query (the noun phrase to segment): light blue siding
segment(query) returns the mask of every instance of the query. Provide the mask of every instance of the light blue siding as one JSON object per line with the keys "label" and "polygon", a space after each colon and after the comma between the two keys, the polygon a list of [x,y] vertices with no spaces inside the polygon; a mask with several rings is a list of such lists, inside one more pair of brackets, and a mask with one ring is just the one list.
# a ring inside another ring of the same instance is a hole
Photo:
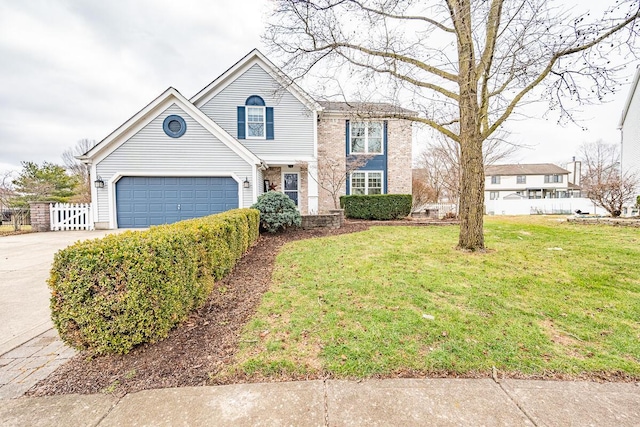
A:
{"label": "light blue siding", "polygon": [[[251,181],[255,166],[248,163],[175,104],[173,104],[161,113],[143,128],[107,156],[96,165],[97,174],[107,182],[116,175],[159,176],[230,176],[234,174],[242,180],[246,177]],[[181,138],[172,138],[166,135],[163,129],[163,122],[166,117],[173,114],[178,115],[185,119],[187,127],[186,133]],[[114,190],[112,188],[97,189],[98,221],[105,222],[110,220],[109,201],[109,192]],[[243,191],[239,185],[242,195],[242,207],[249,207],[253,202],[252,191]]]}
{"label": "light blue siding", "polygon": [[291,158],[302,158],[314,155],[314,115],[306,106],[280,85],[264,70],[257,63],[199,108],[234,137],[238,138],[238,106],[244,106],[248,97],[252,95],[259,95],[265,102],[267,107],[273,107],[274,133],[274,140],[263,139],[259,140],[243,139],[239,141],[260,158],[279,156]]}

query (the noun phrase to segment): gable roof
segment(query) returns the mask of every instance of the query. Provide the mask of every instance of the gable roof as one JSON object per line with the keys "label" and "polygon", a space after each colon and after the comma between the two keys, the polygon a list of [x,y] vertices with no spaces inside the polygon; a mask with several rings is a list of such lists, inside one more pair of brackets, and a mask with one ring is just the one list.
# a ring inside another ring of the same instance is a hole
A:
{"label": "gable roof", "polygon": [[373,115],[377,113],[384,113],[404,115],[417,115],[416,112],[390,103],[376,102],[348,102],[326,101],[319,101],[320,104],[325,112],[342,112],[350,114],[362,116]]}
{"label": "gable roof", "polygon": [[262,68],[284,88],[312,111],[317,111],[322,110],[322,106],[287,76],[257,49],[254,49],[246,55],[208,85],[191,98],[189,101],[199,108],[206,103],[235,80],[239,76],[245,72],[254,65],[257,64]]}
{"label": "gable roof", "polygon": [[542,164],[512,164],[494,165],[486,166],[485,171],[485,175],[491,176],[492,175],[539,175],[562,174],[569,174],[569,171],[553,164],[547,163]]}
{"label": "gable roof", "polygon": [[618,129],[621,129],[626,119],[627,114],[633,98],[640,80],[640,63],[636,69],[636,70],[632,84],[624,106],[622,114],[618,125]]}
{"label": "gable roof", "polygon": [[190,102],[173,87],[170,87],[160,95],[83,155],[76,157],[83,162],[95,159],[100,159],[112,152],[140,129],[152,121],[159,114],[171,105],[175,103],[219,140],[247,162],[253,164],[260,164],[261,160]]}

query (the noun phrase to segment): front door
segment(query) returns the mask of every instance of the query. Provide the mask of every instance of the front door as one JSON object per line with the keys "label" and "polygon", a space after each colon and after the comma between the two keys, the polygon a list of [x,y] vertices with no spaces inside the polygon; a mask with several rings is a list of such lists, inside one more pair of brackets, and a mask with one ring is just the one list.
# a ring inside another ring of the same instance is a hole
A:
{"label": "front door", "polygon": [[287,173],[283,173],[283,189],[285,194],[294,201],[295,205],[299,206],[299,172],[289,172]]}

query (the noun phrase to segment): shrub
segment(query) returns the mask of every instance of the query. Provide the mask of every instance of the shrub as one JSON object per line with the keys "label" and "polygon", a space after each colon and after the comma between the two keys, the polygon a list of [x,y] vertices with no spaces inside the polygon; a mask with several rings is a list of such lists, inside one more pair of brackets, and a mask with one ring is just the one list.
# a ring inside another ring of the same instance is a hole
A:
{"label": "shrub", "polygon": [[412,200],[412,195],[396,194],[386,194],[382,195],[358,195],[340,196],[341,207],[345,210],[345,216],[351,218],[381,220],[387,220],[405,218],[411,212]]}
{"label": "shrub", "polygon": [[286,195],[280,192],[270,191],[259,196],[257,202],[251,207],[260,211],[260,225],[262,229],[272,233],[294,226],[300,226],[301,222],[301,216],[294,202]]}
{"label": "shrub", "polygon": [[189,312],[201,305],[213,288],[214,282],[229,272],[236,262],[258,238],[259,211],[249,209],[239,209],[220,214],[154,227],[146,231],[113,234],[100,239],[79,242],[56,253],[48,284],[52,290],[51,307],[53,321],[62,339],[75,348],[89,350],[95,354],[114,353],[125,353],[138,344],[157,341],[165,337],[174,326],[187,318]]}

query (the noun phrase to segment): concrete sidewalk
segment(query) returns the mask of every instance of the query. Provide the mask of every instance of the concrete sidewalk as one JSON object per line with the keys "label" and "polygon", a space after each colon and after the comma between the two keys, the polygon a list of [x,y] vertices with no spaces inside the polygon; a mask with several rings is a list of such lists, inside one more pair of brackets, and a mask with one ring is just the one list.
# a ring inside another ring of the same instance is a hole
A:
{"label": "concrete sidewalk", "polygon": [[196,387],[150,390],[127,395],[121,399],[107,395],[73,395],[37,398],[24,398],[0,401],[0,425],[5,426],[173,426],[177,425],[200,426],[380,426],[385,425],[420,426],[426,425],[447,426],[473,425],[500,426],[640,426],[640,385],[631,383],[609,383],[503,380],[497,383],[489,379],[392,379],[355,382],[334,380],[301,382],[245,384],[210,387]]}

